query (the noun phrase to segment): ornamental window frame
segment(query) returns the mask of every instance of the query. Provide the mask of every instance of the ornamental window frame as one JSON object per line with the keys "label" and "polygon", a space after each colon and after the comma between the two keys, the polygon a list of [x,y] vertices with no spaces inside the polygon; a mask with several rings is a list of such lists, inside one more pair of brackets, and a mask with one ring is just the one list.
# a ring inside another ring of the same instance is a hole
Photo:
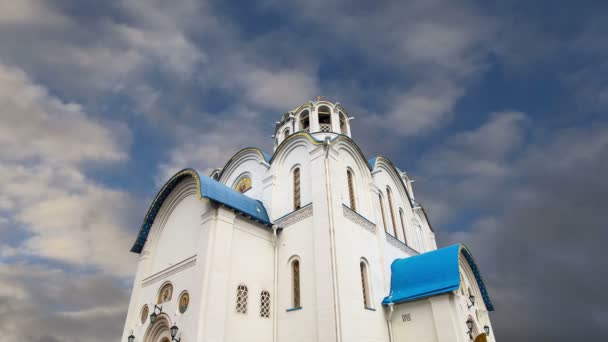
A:
{"label": "ornamental window frame", "polygon": [[[249,172],[245,172],[238,176],[236,180],[233,184],[232,189],[243,194],[252,189],[253,185],[253,180],[250,173]],[[248,187],[243,190],[242,191],[238,188],[240,183],[246,179],[249,179],[249,182]]]}
{"label": "ornamental window frame", "polygon": [[265,318],[270,318],[271,308],[271,299],[270,292],[266,290],[262,290],[260,294],[260,317]]}
{"label": "ornamental window frame", "polygon": [[[159,289],[157,296],[157,304],[162,304],[171,301],[173,292],[173,286],[171,282],[166,282],[162,284],[162,285]],[[165,296],[165,293],[167,289],[169,291],[167,296]]]}
{"label": "ornamental window frame", "polygon": [[236,300],[235,307],[236,313],[243,314],[247,314],[248,300],[248,287],[244,284],[240,283],[237,287]]}

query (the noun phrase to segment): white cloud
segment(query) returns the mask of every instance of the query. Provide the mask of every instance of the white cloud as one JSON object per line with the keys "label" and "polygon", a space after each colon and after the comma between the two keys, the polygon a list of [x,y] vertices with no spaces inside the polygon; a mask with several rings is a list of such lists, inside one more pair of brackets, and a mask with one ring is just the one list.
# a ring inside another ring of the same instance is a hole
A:
{"label": "white cloud", "polygon": [[4,124],[0,128],[0,174],[3,181],[3,190],[0,196],[0,203],[6,225],[11,225],[13,229],[26,231],[28,238],[10,254],[31,255],[85,267],[98,267],[112,274],[126,275],[132,271],[133,264],[120,258],[127,253],[132,237],[127,233],[126,220],[133,203],[128,194],[97,184],[86,176],[83,167],[90,164],[110,163],[127,159],[129,132],[127,127],[111,123],[104,124],[91,119],[82,106],[72,103],[66,103],[48,93],[46,89],[34,83],[23,71],[0,64],[0,118]]}

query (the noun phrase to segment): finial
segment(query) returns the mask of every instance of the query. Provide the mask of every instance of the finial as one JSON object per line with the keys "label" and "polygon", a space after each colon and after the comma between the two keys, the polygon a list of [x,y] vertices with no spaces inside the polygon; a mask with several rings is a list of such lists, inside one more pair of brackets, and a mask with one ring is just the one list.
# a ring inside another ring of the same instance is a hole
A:
{"label": "finial", "polygon": [[325,100],[326,99],[322,96],[317,96],[317,101]]}

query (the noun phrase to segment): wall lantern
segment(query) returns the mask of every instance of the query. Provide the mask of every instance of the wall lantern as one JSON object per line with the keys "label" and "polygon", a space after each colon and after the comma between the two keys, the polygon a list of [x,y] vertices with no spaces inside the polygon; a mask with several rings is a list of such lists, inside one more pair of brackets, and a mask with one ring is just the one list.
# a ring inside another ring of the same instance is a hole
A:
{"label": "wall lantern", "polygon": [[487,325],[484,326],[484,331],[488,337],[490,334],[490,327]]}
{"label": "wall lantern", "polygon": [[[159,314],[162,313],[162,306],[160,306],[154,305],[153,313],[150,316],[150,323],[153,324],[154,324],[156,320],[158,315]],[[158,314],[156,312],[157,308],[159,310]]]}
{"label": "wall lantern", "polygon": [[132,330],[130,336],[128,336],[128,342],[134,342],[135,338],[134,334],[133,336],[133,332]]}
{"label": "wall lantern", "polygon": [[180,339],[177,339],[176,336],[178,331],[178,327],[174,324],[170,329],[170,333],[173,341],[180,342]]}
{"label": "wall lantern", "polygon": [[474,295],[470,295],[469,298],[469,299],[471,303],[471,305],[468,305],[468,308],[472,308],[470,307],[474,306],[475,302],[475,297]]}
{"label": "wall lantern", "polygon": [[473,321],[470,317],[466,322],[466,323],[468,330],[467,334],[469,335],[470,339],[472,339],[472,335]]}

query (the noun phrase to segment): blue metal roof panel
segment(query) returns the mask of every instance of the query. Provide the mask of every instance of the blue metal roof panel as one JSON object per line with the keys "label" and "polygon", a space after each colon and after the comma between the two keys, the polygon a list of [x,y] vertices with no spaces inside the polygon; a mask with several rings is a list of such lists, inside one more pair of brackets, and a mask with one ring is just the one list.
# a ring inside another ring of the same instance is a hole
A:
{"label": "blue metal roof panel", "polygon": [[184,169],[176,174],[164,185],[155,198],[147,212],[135,242],[131,249],[131,252],[140,253],[144,245],[155,218],[163,203],[178,183],[186,177],[193,177],[199,186],[199,197],[208,199],[226,206],[240,213],[264,224],[271,224],[271,223],[264,205],[259,201],[246,196],[219,182],[207,176],[202,176],[196,171],[192,169]]}
{"label": "blue metal roof panel", "polygon": [[368,163],[372,171],[375,166],[376,161],[377,157],[374,157],[370,159],[369,158]]}
{"label": "blue metal roof panel", "polygon": [[459,244],[410,257],[396,260],[391,264],[391,286],[390,295],[383,299],[383,304],[408,302],[418,299],[447,293],[458,289],[460,285],[459,252],[463,254],[473,270],[485,304],[489,311],[493,311],[493,307],[477,267],[472,258],[469,251],[463,245]]}
{"label": "blue metal roof panel", "polygon": [[201,190],[202,197],[209,199],[222,204],[265,224],[270,224],[270,220],[263,204],[259,201],[244,195],[241,193],[207,176],[199,176],[200,180]]}
{"label": "blue metal roof panel", "polygon": [[262,152],[262,154],[264,158],[267,163],[270,163],[271,158],[272,160],[272,155],[269,154],[265,152]]}

